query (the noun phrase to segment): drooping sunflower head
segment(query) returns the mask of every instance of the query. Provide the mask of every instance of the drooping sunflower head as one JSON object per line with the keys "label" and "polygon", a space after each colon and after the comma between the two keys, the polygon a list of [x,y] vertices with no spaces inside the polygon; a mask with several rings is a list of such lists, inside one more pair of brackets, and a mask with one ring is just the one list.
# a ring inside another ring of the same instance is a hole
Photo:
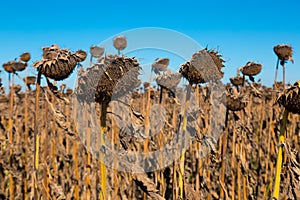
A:
{"label": "drooping sunflower head", "polygon": [[226,105],[228,110],[235,111],[239,111],[246,107],[248,104],[248,97],[246,95],[240,94],[237,92],[235,88],[229,88],[229,90],[226,96]]}
{"label": "drooping sunflower head", "polygon": [[280,105],[285,107],[286,110],[293,113],[300,114],[300,81],[297,81],[294,85],[287,89],[283,91],[283,92],[279,97],[276,102]]}
{"label": "drooping sunflower head", "polygon": [[188,80],[190,84],[192,84],[207,83],[205,82],[220,80],[224,75],[224,73],[220,69],[224,67],[223,63],[224,61],[218,53],[212,50],[211,50],[204,49],[194,54],[193,55],[191,60],[183,64],[179,71],[182,75],[184,77]]}
{"label": "drooping sunflower head", "polygon": [[100,68],[101,74],[97,87],[95,97],[95,101],[99,103],[109,103],[112,99],[112,97],[117,98],[121,97],[127,94],[137,87],[142,83],[138,78],[140,67],[136,59],[133,58],[117,57],[113,59],[109,65],[104,65],[104,67]]}
{"label": "drooping sunflower head", "polygon": [[36,61],[33,65],[34,67],[38,69],[39,72],[49,78],[59,81],[65,79],[72,73],[78,62],[81,62],[85,60],[86,56],[87,56],[85,51],[81,50],[79,50],[74,53],[73,53],[67,49],[60,49],[57,45],[53,45],[50,47],[44,47],[43,49],[43,53],[42,60],[38,61]]}
{"label": "drooping sunflower head", "polygon": [[239,75],[235,77],[231,77],[230,80],[230,81],[232,84],[233,85],[237,87],[242,85],[243,83],[243,77]]}
{"label": "drooping sunflower head", "polygon": [[292,56],[293,51],[291,46],[290,45],[282,44],[281,45],[277,45],[273,47],[273,49],[279,60],[284,61],[290,60],[293,63],[294,62]]}
{"label": "drooping sunflower head", "polygon": [[160,59],[156,59],[153,63],[152,65],[152,69],[156,74],[160,74],[161,71],[165,72],[165,70],[166,72],[169,64],[169,58],[158,58]]}
{"label": "drooping sunflower head", "polygon": [[31,58],[31,56],[29,52],[26,52],[20,55],[20,60],[26,62],[28,62]]}
{"label": "drooping sunflower head", "polygon": [[13,73],[17,71],[22,71],[27,67],[27,63],[26,63],[19,61],[10,61],[8,62],[3,64],[3,67],[5,71],[9,73]]}
{"label": "drooping sunflower head", "polygon": [[36,78],[35,76],[27,76],[23,79],[26,84],[27,85],[31,85],[35,84]]}
{"label": "drooping sunflower head", "polygon": [[261,72],[262,68],[262,64],[252,62],[251,60],[250,62],[249,62],[244,66],[240,68],[240,72],[241,71],[243,75],[251,76],[255,76],[259,74]]}
{"label": "drooping sunflower head", "polygon": [[168,89],[172,89],[176,88],[179,83],[181,79],[181,74],[179,73],[175,73],[173,74],[164,74],[157,76],[155,80],[156,80],[157,84]]}

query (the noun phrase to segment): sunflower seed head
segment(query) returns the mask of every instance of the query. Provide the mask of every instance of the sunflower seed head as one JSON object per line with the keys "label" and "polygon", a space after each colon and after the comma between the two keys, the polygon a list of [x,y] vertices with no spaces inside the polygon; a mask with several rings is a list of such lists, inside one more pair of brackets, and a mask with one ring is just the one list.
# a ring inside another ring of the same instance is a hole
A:
{"label": "sunflower seed head", "polygon": [[107,102],[106,103],[110,102],[113,96],[117,98],[122,96],[137,87],[142,83],[138,78],[140,68],[138,62],[133,58],[116,57],[118,58],[113,59],[109,65],[105,65],[101,70],[101,76],[97,85],[95,97],[95,101],[99,103]]}
{"label": "sunflower seed head", "polygon": [[38,69],[41,74],[45,75],[45,76],[58,81],[58,80],[62,80],[66,78],[72,73],[78,62],[81,62],[85,60],[86,56],[86,52],[82,50],[79,50],[74,53],[71,52],[67,49],[60,49],[57,45],[53,45],[50,47],[44,47],[43,49],[43,53],[42,60],[38,61],[36,61],[33,65],[34,67]]}
{"label": "sunflower seed head", "polygon": [[76,59],[74,59],[78,62],[81,62],[85,60],[87,55],[85,51],[81,50],[77,50],[79,51],[76,51],[74,55]]}
{"label": "sunflower seed head", "polygon": [[218,53],[212,50],[206,51],[208,50],[204,49],[194,54],[193,53],[192,59],[184,64],[182,66],[179,71],[189,82],[190,84],[207,83],[205,82],[220,80],[223,76],[224,75],[221,69],[223,67],[223,61]]}
{"label": "sunflower seed head", "polygon": [[113,41],[113,43],[114,47],[118,50],[122,50],[126,48],[127,44],[127,40],[124,36],[120,35],[121,36],[116,36]]}
{"label": "sunflower seed head", "polygon": [[181,79],[181,75],[180,73],[177,73],[173,74],[165,74],[157,76],[155,80],[156,80],[157,84],[161,86],[169,89],[173,89],[176,88],[179,83]]}
{"label": "sunflower seed head", "polygon": [[26,53],[21,54],[20,59],[21,61],[28,62],[31,58],[31,56],[29,52],[24,52]]}
{"label": "sunflower seed head", "polygon": [[291,46],[290,45],[282,44],[280,45],[274,46],[273,49],[275,53],[279,59],[279,60],[284,61],[290,60],[293,63],[294,62],[292,56],[293,51]]}
{"label": "sunflower seed head", "polygon": [[243,75],[252,76],[254,76],[260,73],[262,69],[262,65],[257,63],[255,63],[251,61],[249,62],[244,66],[240,68],[240,72],[241,71]]}
{"label": "sunflower seed head", "polygon": [[300,114],[300,81],[297,81],[294,85],[287,89],[283,91],[281,95],[278,98],[276,102],[280,105],[285,107],[286,110],[293,113]]}
{"label": "sunflower seed head", "polygon": [[243,77],[238,75],[239,76],[233,77],[230,78],[230,82],[235,86],[237,87],[242,85],[243,83]]}
{"label": "sunflower seed head", "polygon": [[167,71],[167,70],[169,63],[169,58],[161,58],[157,59],[153,62],[152,67],[153,71],[157,74],[160,74],[160,71]]}
{"label": "sunflower seed head", "polygon": [[230,87],[229,92],[226,96],[226,105],[228,109],[228,110],[235,111],[239,111],[246,107],[248,104],[248,100],[247,96],[243,95],[238,93],[235,88],[231,88]]}
{"label": "sunflower seed head", "polygon": [[23,79],[26,84],[27,85],[31,85],[35,84],[36,78],[35,76],[27,76]]}
{"label": "sunflower seed head", "polygon": [[13,73],[17,71],[22,71],[27,67],[27,63],[25,63],[17,61],[10,61],[8,62],[3,64],[3,68],[9,73]]}
{"label": "sunflower seed head", "polygon": [[90,52],[93,57],[100,58],[103,54],[105,49],[103,48],[105,47],[97,46],[91,46],[90,48]]}

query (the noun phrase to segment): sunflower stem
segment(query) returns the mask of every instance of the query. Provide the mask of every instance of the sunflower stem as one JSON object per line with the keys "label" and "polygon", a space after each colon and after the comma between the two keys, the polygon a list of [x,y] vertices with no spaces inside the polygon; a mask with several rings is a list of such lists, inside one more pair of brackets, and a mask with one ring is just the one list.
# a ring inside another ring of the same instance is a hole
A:
{"label": "sunflower stem", "polygon": [[184,108],[183,119],[183,131],[182,135],[183,137],[181,143],[182,147],[181,151],[179,172],[180,170],[179,177],[179,189],[180,195],[179,195],[182,200],[183,198],[184,191],[183,186],[184,167],[185,157],[185,153],[186,149],[184,147],[185,139],[185,135],[187,128],[187,114],[190,101],[192,85],[190,84],[188,84],[187,89],[186,100]]}
{"label": "sunflower stem", "polygon": [[283,71],[283,88],[285,89],[286,88],[285,81],[285,69],[284,62],[282,63]]}
{"label": "sunflower stem", "polygon": [[35,109],[34,128],[34,146],[35,144],[34,151],[34,176],[35,174],[34,181],[34,199],[38,199],[38,188],[37,184],[38,180],[39,154],[39,136],[40,138],[38,127],[38,122],[39,104],[39,98],[40,88],[41,74],[39,71],[38,74],[36,85],[36,90],[35,105]]}
{"label": "sunflower stem", "polygon": [[280,61],[278,57],[277,61],[275,73],[274,84],[274,89],[278,88],[277,87],[276,83],[278,72],[279,63]]}
{"label": "sunflower stem", "polygon": [[282,165],[283,155],[283,148],[285,140],[284,136],[285,128],[286,130],[286,125],[288,118],[289,111],[287,110],[285,110],[283,116],[283,118],[281,122],[280,134],[279,141],[279,147],[277,159],[276,170],[275,181],[273,193],[273,199],[278,199],[279,195],[280,185],[280,177]]}
{"label": "sunflower stem", "polygon": [[[10,76],[12,76],[11,79],[11,81],[9,85],[10,89],[10,98],[9,111],[10,115],[9,122],[9,142],[12,146],[13,144],[13,109],[14,101],[13,103],[14,97],[14,76],[13,72],[12,75],[10,72],[9,77],[9,82],[10,80]],[[9,176],[9,192],[10,198],[8,199],[13,200],[14,198],[14,185],[13,176],[11,173]],[[13,151],[12,147],[9,151],[10,158],[12,158]],[[11,166],[13,163],[14,162],[10,162]]]}
{"label": "sunflower stem", "polygon": [[[105,200],[106,198],[106,167],[104,163],[104,159],[105,157],[104,152],[101,151],[101,148],[100,151],[100,173],[101,181],[100,183],[101,185],[100,200]],[[102,147],[105,143],[104,139],[104,135],[106,131],[106,124],[107,110],[108,104],[107,102],[103,102],[101,105],[101,113],[100,120],[101,124],[100,137],[100,146]]]}

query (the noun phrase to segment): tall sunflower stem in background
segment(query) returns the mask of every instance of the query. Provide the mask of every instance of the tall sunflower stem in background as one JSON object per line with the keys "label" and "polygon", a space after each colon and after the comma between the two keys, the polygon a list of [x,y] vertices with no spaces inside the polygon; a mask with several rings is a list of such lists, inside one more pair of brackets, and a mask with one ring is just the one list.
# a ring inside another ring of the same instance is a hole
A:
{"label": "tall sunflower stem in background", "polygon": [[286,88],[285,81],[285,66],[283,61],[282,65],[283,71],[283,88],[285,89]]}
{"label": "tall sunflower stem in background", "polygon": [[283,157],[283,149],[285,140],[284,136],[285,128],[286,130],[286,125],[288,118],[289,111],[287,110],[285,110],[283,116],[283,118],[281,124],[279,142],[279,147],[277,159],[276,170],[275,181],[273,193],[273,199],[278,199],[279,195],[280,185],[280,177],[282,165]]}
{"label": "tall sunflower stem in background", "polygon": [[280,61],[278,57],[277,61],[275,73],[274,84],[274,89],[277,89],[276,81],[277,79],[278,71],[279,63]]}

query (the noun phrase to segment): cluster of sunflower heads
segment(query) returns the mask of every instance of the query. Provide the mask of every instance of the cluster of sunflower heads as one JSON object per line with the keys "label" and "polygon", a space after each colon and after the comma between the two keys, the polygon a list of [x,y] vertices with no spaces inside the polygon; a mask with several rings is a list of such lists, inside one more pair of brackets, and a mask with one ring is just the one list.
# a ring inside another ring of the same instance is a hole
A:
{"label": "cluster of sunflower heads", "polygon": [[196,84],[219,80],[224,76],[224,73],[220,70],[224,67],[223,63],[226,62],[221,58],[222,56],[217,51],[204,49],[194,54],[193,55],[191,60],[183,64],[179,71],[182,75],[184,77],[188,80],[191,85]]}
{"label": "cluster of sunflower heads", "polygon": [[274,46],[273,49],[279,60],[281,60],[281,64],[282,64],[286,61],[289,60],[293,63],[294,61],[292,57],[292,47],[290,45],[282,44],[280,45]]}
{"label": "cluster of sunflower heads", "polygon": [[67,49],[61,49],[56,45],[55,44],[50,47],[47,47],[43,48],[43,53],[42,60],[38,61],[36,61],[33,65],[34,67],[38,69],[39,72],[47,77],[55,80],[58,81],[62,80],[66,78],[72,73],[78,62],[80,62],[84,61],[87,55],[85,51],[81,50],[79,50],[74,53],[71,52]]}
{"label": "cluster of sunflower heads", "polygon": [[19,58],[17,60],[11,61],[8,62],[3,64],[3,67],[6,72],[11,73],[16,73],[18,71],[22,71],[27,67],[27,63],[30,59],[31,58],[30,53],[26,52],[22,54],[21,54]]}
{"label": "cluster of sunflower heads", "polygon": [[141,81],[138,79],[140,68],[139,64],[136,59],[132,58],[122,57],[117,57],[111,61],[109,65],[104,65],[100,70],[100,77],[97,86],[95,96],[95,101],[99,103],[108,103],[114,98],[119,98],[126,95],[141,84]]}
{"label": "cluster of sunflower heads", "polygon": [[285,109],[292,113],[299,114],[300,114],[300,81],[297,81],[295,84],[288,89],[284,90],[277,100],[277,103],[280,105],[285,107]]}

